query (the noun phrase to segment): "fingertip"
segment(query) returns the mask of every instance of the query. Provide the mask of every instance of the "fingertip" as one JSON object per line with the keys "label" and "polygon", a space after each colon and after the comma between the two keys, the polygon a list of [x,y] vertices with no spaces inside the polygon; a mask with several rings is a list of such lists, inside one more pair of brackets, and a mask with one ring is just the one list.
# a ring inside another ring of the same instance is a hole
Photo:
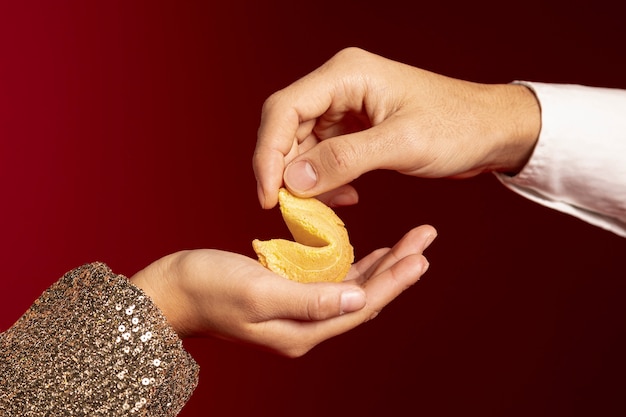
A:
{"label": "fingertip", "polygon": [[433,226],[429,225],[424,225],[427,231],[426,239],[424,245],[423,250],[427,249],[432,243],[436,238],[438,236],[438,232],[437,231]]}
{"label": "fingertip", "polygon": [[359,202],[359,195],[357,191],[353,186],[349,185],[344,185],[330,191],[324,192],[316,196],[319,200],[323,202],[330,207],[339,207],[355,205]]}
{"label": "fingertip", "polygon": [[259,202],[262,208],[266,208],[266,200],[264,191],[262,186],[258,181],[257,184],[257,194]]}
{"label": "fingertip", "polygon": [[283,178],[285,184],[288,189],[296,195],[301,194],[313,188],[317,183],[317,173],[309,161],[303,160],[299,160],[288,165],[285,170]]}
{"label": "fingertip", "polygon": [[328,205],[332,207],[338,207],[349,206],[357,204],[359,200],[359,196],[357,191],[353,187],[349,186],[344,186],[339,188],[340,192],[336,193],[329,201]]}
{"label": "fingertip", "polygon": [[426,240],[424,244],[423,250],[425,250],[430,246],[437,236],[437,234],[436,233],[432,233],[428,235],[427,234]]}
{"label": "fingertip", "polygon": [[283,182],[284,160],[284,155],[279,151],[269,149],[265,146],[258,144],[253,156],[253,169],[257,183],[257,194],[259,202],[262,208],[267,209],[273,208],[278,203],[278,191]]}
{"label": "fingertip", "polygon": [[269,192],[259,183],[257,183],[257,191],[258,199],[262,209],[271,209],[276,205],[278,201],[277,192],[273,193]]}
{"label": "fingertip", "polygon": [[416,239],[421,250],[422,251],[426,250],[432,243],[436,238],[438,234],[437,230],[432,226],[428,224],[424,224],[410,230],[405,237],[411,239]]}

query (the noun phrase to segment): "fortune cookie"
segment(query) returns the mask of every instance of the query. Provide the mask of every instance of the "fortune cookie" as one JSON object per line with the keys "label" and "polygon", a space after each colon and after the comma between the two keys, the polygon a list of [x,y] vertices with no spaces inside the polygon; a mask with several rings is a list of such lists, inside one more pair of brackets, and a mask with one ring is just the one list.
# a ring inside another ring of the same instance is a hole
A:
{"label": "fortune cookie", "polygon": [[258,239],[253,240],[252,245],[260,263],[272,271],[286,278],[303,283],[320,282],[338,282],[343,280],[348,272],[354,260],[354,251],[349,239],[347,231],[343,222],[332,209],[316,198],[300,198],[293,195],[285,188],[280,188],[278,197],[279,205],[283,219],[295,241],[280,239],[274,239],[262,241]]}

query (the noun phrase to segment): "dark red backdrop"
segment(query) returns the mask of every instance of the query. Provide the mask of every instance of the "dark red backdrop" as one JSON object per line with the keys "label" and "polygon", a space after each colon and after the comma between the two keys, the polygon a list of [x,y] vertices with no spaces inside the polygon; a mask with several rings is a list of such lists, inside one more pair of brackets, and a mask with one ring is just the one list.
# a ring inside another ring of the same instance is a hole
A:
{"label": "dark red backdrop", "polygon": [[[0,122],[1,234],[0,329],[7,329],[45,288],[71,268],[97,259],[108,263],[115,271],[130,275],[156,258],[183,248],[216,247],[253,256],[250,243],[254,237],[269,237],[285,229],[277,212],[263,212],[257,204],[251,162],[262,101],[270,94],[313,69],[345,46],[359,46],[385,56],[453,76],[482,82],[506,82],[516,79],[576,83],[626,88],[626,66],[623,60],[623,14],[613,11],[551,6],[497,2],[483,7],[472,2],[425,4],[394,1],[246,2],[234,1],[211,5],[209,1],[3,2],[0,6]],[[200,386],[181,416],[403,416],[625,416],[626,278],[624,271],[625,240],[527,201],[505,189],[490,175],[465,181],[420,180],[378,171],[356,180],[362,196],[359,206],[340,209],[359,257],[380,246],[393,244],[411,226],[431,222],[441,235],[428,252],[432,267],[423,280],[393,303],[373,322],[325,343],[301,359],[291,360],[214,340],[185,342],[202,367]]]}

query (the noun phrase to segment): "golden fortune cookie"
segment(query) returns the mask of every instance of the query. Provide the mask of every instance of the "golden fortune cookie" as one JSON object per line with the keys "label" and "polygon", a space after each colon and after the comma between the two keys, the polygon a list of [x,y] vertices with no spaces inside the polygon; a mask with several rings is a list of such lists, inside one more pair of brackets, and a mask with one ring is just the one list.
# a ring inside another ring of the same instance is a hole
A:
{"label": "golden fortune cookie", "polygon": [[354,260],[354,251],[349,239],[347,231],[343,222],[332,209],[316,198],[300,198],[293,195],[285,188],[280,188],[278,197],[279,205],[283,219],[295,241],[280,239],[274,239],[263,241],[257,239],[253,240],[252,245],[260,263],[272,271],[286,278],[303,283],[320,282],[338,282],[343,280],[348,272]]}

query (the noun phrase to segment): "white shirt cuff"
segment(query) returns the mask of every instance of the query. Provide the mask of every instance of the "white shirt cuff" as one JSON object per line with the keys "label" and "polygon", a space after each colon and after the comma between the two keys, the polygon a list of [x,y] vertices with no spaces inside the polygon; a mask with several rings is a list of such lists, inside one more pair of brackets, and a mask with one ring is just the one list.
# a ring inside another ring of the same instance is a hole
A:
{"label": "white shirt cuff", "polygon": [[626,237],[626,91],[622,90],[574,85],[518,82],[533,90],[540,103],[542,115],[542,125],[539,139],[532,156],[526,166],[514,177],[496,173],[497,178],[507,187],[529,199],[546,206],[577,217],[587,222]]}

